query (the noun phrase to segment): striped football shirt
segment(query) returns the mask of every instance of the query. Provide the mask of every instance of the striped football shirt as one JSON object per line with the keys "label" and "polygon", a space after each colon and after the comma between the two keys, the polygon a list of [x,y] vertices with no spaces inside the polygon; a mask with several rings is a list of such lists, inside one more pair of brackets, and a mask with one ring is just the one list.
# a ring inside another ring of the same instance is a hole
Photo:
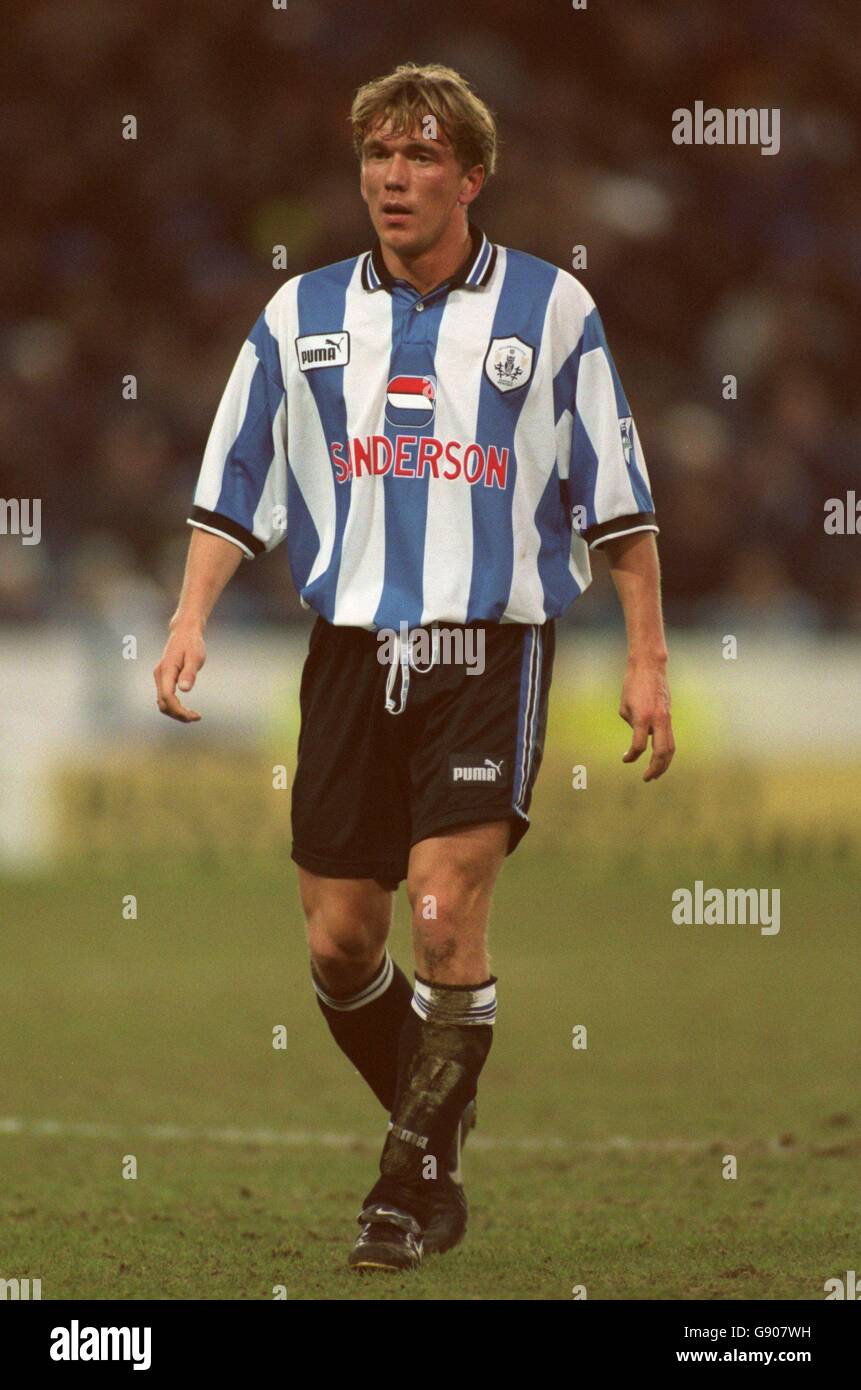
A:
{"label": "striped football shirt", "polygon": [[286,539],[288,560],[301,603],[332,623],[374,630],[446,622],[499,621],[538,624],[561,615],[591,581],[589,551],[614,536],[658,530],[641,442],[594,301],[573,275],[529,254],[495,245],[471,225],[471,252],[460,272],[425,294],[388,272],[379,249],[291,278],[273,295],[239,352],[211,427],[189,523],[235,542],[250,559]]}

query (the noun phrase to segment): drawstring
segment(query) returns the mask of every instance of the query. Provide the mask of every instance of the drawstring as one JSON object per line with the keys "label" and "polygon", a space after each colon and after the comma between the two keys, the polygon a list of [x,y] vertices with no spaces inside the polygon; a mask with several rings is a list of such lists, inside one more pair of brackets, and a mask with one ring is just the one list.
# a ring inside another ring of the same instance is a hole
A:
{"label": "drawstring", "polygon": [[[390,666],[386,682],[385,709],[392,714],[401,714],[405,708],[409,684],[410,647],[408,643],[404,643],[403,634],[399,632],[397,647]],[[392,691],[399,662],[401,669],[401,681],[400,704],[397,708],[392,698]]]}
{"label": "drawstring", "polygon": [[[429,665],[423,668],[414,661],[412,651],[412,638],[405,621],[400,624],[397,647],[391,663],[387,677],[385,696],[385,707],[388,712],[395,715],[402,713],[406,708],[410,679],[410,665],[418,674],[426,674],[439,662],[440,640],[438,627],[432,626],[432,651]],[[396,705],[392,696],[398,665],[401,671],[400,703]]]}

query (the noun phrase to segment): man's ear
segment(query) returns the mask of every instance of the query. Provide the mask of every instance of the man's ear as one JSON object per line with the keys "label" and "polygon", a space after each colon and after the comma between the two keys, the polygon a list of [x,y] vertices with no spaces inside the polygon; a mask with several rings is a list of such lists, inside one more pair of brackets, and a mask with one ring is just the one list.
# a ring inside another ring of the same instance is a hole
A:
{"label": "man's ear", "polygon": [[462,179],[461,188],[457,200],[459,205],[466,207],[478,196],[484,182],[485,172],[483,165],[476,165],[466,172]]}
{"label": "man's ear", "polygon": [[363,201],[368,202],[365,184],[365,176],[364,167],[363,163],[360,167],[360,191]]}

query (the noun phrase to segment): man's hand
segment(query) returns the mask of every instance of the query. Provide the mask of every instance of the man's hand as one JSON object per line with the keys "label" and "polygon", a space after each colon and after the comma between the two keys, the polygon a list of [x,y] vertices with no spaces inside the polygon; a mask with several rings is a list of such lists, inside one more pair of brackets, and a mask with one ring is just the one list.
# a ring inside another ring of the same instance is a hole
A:
{"label": "man's hand", "polygon": [[160,661],[154,669],[154,677],[158,695],[157,704],[161,712],[181,722],[195,722],[201,719],[200,714],[182,704],[176,693],[177,687],[184,693],[192,689],[198,672],[205,663],[206,653],[201,627],[176,627],[171,633]]}
{"label": "man's hand", "polygon": [[603,546],[609,558],[611,575],[624,612],[628,644],[628,660],[619,709],[620,716],[634,729],[631,744],[623,759],[626,764],[636,761],[647,747],[650,734],[653,742],[651,760],[643,778],[646,782],[657,779],[668,769],[675,750],[670,717],[670,697],[666,677],[667,650],[661,613],[659,564],[654,534],[650,532],[636,532],[607,539]]}
{"label": "man's hand", "polygon": [[208,618],[218,597],[242,561],[242,551],[238,545],[220,536],[195,528],[190,542],[182,591],[177,609],[170,623],[170,635],[161,659],[153,672],[158,694],[157,705],[161,712],[181,722],[197,722],[202,717],[199,713],[183,706],[176,693],[177,688],[184,692],[192,689],[198,672],[204,664],[206,655],[203,633]]}
{"label": "man's hand", "polygon": [[663,664],[642,663],[629,660],[623,685],[619,714],[634,730],[631,745],[621,760],[626,763],[635,762],[647,748],[649,735],[652,735],[652,757],[643,778],[645,782],[657,779],[668,769],[675,750],[670,713],[670,695]]}

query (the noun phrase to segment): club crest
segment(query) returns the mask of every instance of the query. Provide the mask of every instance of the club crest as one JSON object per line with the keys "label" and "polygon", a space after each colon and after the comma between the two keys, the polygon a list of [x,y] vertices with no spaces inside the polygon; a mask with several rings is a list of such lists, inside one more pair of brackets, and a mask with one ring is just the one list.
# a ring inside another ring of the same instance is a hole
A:
{"label": "club crest", "polygon": [[491,341],[485,361],[485,375],[499,391],[506,393],[524,386],[530,380],[533,366],[533,348],[516,336],[496,338]]}

